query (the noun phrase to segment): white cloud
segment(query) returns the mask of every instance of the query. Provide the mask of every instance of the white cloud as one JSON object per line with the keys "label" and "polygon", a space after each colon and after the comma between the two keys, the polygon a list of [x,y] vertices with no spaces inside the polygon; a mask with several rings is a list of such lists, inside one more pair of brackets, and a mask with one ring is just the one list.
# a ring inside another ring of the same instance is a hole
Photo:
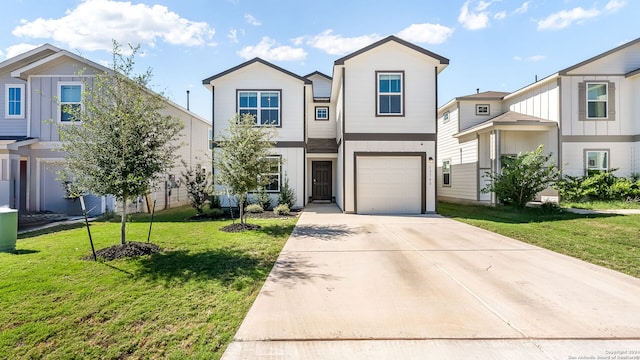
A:
{"label": "white cloud", "polygon": [[235,29],[231,29],[229,32],[230,33],[226,36],[234,43],[238,43],[237,30]]}
{"label": "white cloud", "polygon": [[258,57],[268,61],[301,61],[306,59],[307,53],[301,48],[295,48],[288,46],[277,46],[276,41],[268,37],[263,37],[259,44],[252,46],[247,46],[236,53],[246,60]]}
{"label": "white cloud", "polygon": [[301,46],[303,43],[305,38],[304,36],[301,36],[291,39],[291,42],[296,46]]}
{"label": "white cloud", "polygon": [[627,5],[627,0],[610,0],[605,6],[605,10],[609,12],[615,12]]}
{"label": "white cloud", "polygon": [[506,18],[507,15],[505,11],[500,11],[494,15],[494,18],[498,20],[502,20],[502,19]]}
{"label": "white cloud", "polygon": [[454,29],[437,24],[423,23],[425,24],[413,24],[398,33],[398,37],[411,42],[434,44],[440,44],[446,41],[453,33]]}
{"label": "white cloud", "polygon": [[557,30],[569,27],[574,23],[598,16],[601,12],[597,9],[592,9],[586,10],[581,7],[577,7],[570,10],[563,10],[550,15],[545,19],[538,21],[537,30]]}
{"label": "white cloud", "polygon": [[24,43],[20,43],[20,44],[13,45],[7,48],[6,51],[6,58],[8,59],[26,52],[31,50],[41,45],[36,45]]}
{"label": "white cloud", "polygon": [[196,22],[180,17],[177,13],[169,11],[166,6],[156,5],[152,6],[112,0],[87,0],[80,3],[76,8],[66,11],[63,17],[56,19],[49,19],[39,18],[33,21],[21,20],[21,24],[12,31],[13,35],[20,37],[50,39],[74,49],[89,50],[112,50],[112,38],[122,43],[143,44],[154,46],[157,41],[162,41],[174,45],[196,46],[207,45],[215,45],[211,40],[216,31],[205,22]]}
{"label": "white cloud", "polygon": [[328,29],[319,34],[309,38],[306,43],[315,48],[322,50],[331,55],[342,55],[359,49],[367,46],[382,38],[379,34],[372,34],[353,37],[344,37],[340,35],[334,35],[332,29]]}
{"label": "white cloud", "polygon": [[252,15],[250,14],[245,14],[245,16],[244,17],[246,22],[253,26],[260,26],[263,24]]}
{"label": "white cloud", "polygon": [[520,7],[513,11],[514,14],[523,14],[527,12],[528,10],[529,5],[531,1],[525,1]]}
{"label": "white cloud", "polygon": [[535,55],[527,57],[524,58],[520,56],[515,56],[514,55],[513,60],[518,61],[530,61],[534,62],[541,61],[546,59],[546,56],[542,55]]}
{"label": "white cloud", "polygon": [[472,0],[467,0],[463,5],[460,11],[459,15],[458,20],[463,26],[465,28],[469,30],[479,30],[485,28],[489,25],[489,12],[484,10],[492,3],[486,3],[481,1],[479,5],[472,11],[469,10],[469,5]]}

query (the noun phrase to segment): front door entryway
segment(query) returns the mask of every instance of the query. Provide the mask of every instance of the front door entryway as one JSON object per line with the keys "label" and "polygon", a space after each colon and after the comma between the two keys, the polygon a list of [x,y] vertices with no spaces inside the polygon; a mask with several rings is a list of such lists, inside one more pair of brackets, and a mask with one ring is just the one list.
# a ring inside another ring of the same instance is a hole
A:
{"label": "front door entryway", "polygon": [[312,161],[312,200],[332,200],[332,161]]}

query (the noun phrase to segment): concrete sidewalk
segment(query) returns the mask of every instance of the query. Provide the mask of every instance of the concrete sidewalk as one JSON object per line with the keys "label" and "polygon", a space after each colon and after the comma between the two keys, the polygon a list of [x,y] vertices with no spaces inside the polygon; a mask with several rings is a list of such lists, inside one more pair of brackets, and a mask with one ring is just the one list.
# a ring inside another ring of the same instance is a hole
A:
{"label": "concrete sidewalk", "polygon": [[241,359],[559,359],[601,357],[619,355],[640,357],[640,280],[439,216],[368,216],[340,214],[333,205],[311,206],[305,210],[254,304],[224,355],[224,360]]}

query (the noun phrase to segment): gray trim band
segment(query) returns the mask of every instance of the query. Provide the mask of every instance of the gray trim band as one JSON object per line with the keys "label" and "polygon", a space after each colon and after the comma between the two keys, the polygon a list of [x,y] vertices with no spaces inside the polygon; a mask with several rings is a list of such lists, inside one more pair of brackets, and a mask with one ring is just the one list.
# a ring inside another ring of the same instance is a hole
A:
{"label": "gray trim band", "polygon": [[343,135],[345,141],[437,141],[437,135],[432,133],[386,133],[346,133]]}
{"label": "gray trim band", "polygon": [[575,135],[573,136],[561,136],[561,142],[566,143],[594,142],[599,142],[606,143],[611,142],[615,143],[634,142],[640,142],[640,135],[614,135],[592,136],[583,136]]}

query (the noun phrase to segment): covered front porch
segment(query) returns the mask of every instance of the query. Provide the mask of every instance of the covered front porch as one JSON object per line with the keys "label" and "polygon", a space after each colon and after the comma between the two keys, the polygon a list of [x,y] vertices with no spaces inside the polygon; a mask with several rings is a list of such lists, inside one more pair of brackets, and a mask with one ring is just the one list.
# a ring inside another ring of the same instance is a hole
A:
{"label": "covered front porch", "polygon": [[[481,192],[491,183],[487,173],[500,171],[505,158],[514,157],[520,153],[532,151],[542,144],[546,153],[552,153],[552,160],[558,163],[558,129],[557,122],[515,112],[509,111],[454,135],[461,142],[477,139],[477,197],[480,202],[495,204],[499,201],[494,194]],[[558,192],[550,188],[543,191],[536,196],[536,200],[550,201],[557,200]]]}
{"label": "covered front porch", "polygon": [[337,145],[335,139],[308,139],[305,163],[306,172],[305,175],[305,185],[306,190],[305,199],[305,205],[312,202],[319,203],[335,202],[338,186],[337,176],[338,172],[337,163],[338,158]]}

